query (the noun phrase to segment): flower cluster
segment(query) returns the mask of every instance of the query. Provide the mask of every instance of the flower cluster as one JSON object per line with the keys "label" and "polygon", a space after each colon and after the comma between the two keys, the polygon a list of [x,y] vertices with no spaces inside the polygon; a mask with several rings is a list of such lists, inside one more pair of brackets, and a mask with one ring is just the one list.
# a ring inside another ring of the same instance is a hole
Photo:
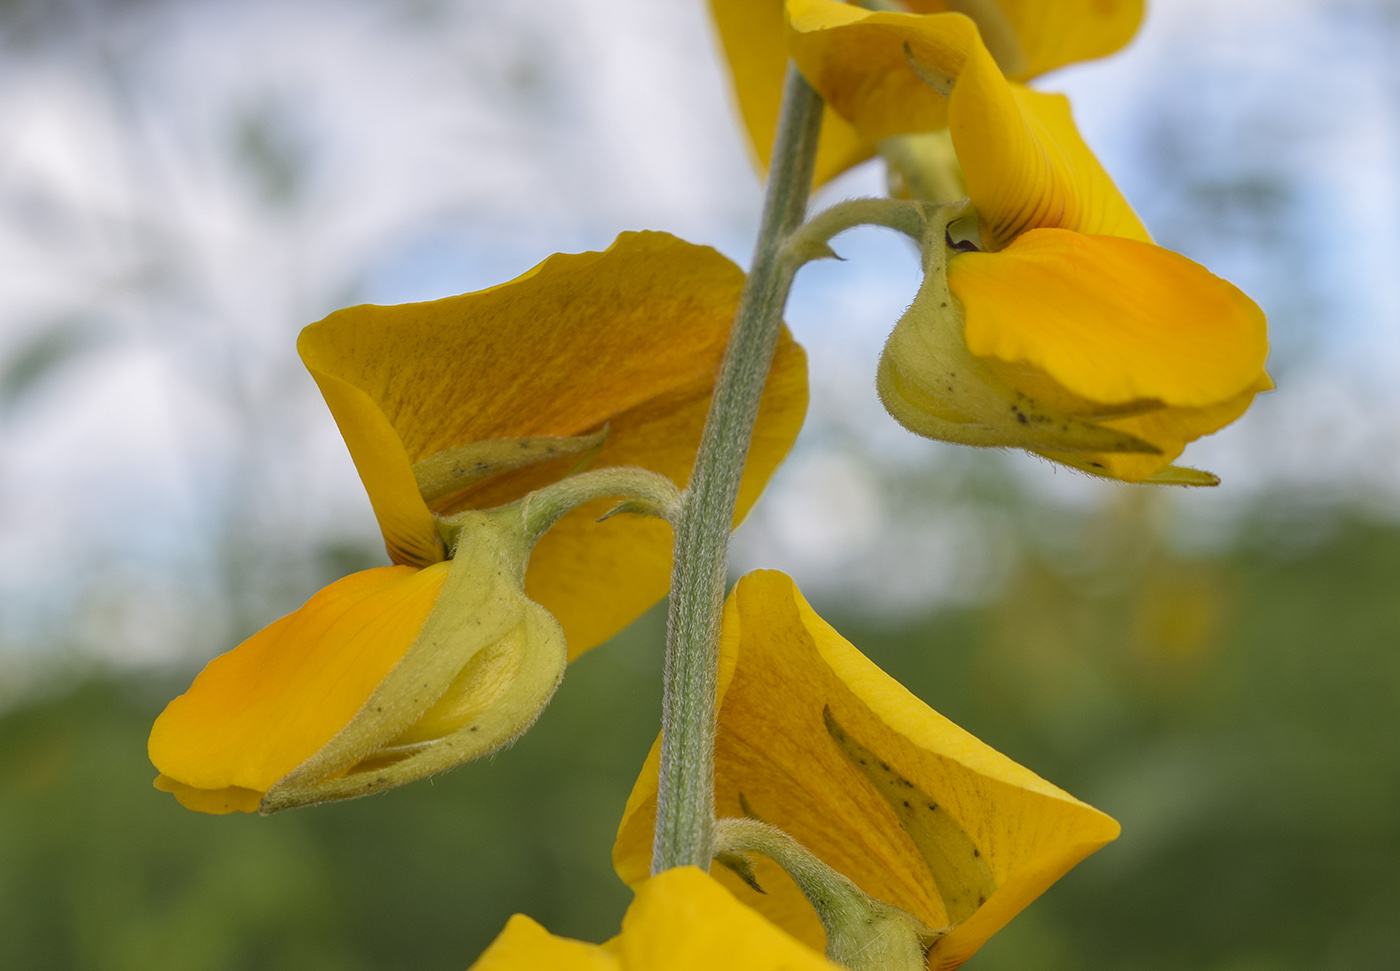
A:
{"label": "flower cluster", "polygon": [[[1066,99],[1022,84],[1054,67],[1118,50],[1136,31],[1143,9],[1135,0],[924,0],[856,6],[827,0],[711,0],[754,151],[778,183],[783,97],[821,95],[825,121],[806,149],[800,192],[875,154],[886,159],[893,198],[841,204],[772,243],[750,278],[716,252],[661,233],[624,233],[606,252],[553,256],[513,282],[421,305],[347,308],[304,330],[298,348],[339,427],[366,489],[393,564],[345,577],[210,664],[156,721],[149,744],[159,788],[203,813],[271,811],[375,793],[501,749],[528,728],[557,688],[568,662],[612,635],[672,589],[672,631],[695,632],[714,707],[679,757],[658,739],[628,800],[612,856],[618,875],[637,892],[618,937],[600,946],[562,939],[517,915],[474,967],[479,968],[955,968],[1067,870],[1118,835],[1118,824],[952,725],[873,664],[814,612],[786,575],[761,571],[742,578],[723,603],[723,531],[744,516],[797,437],[808,401],[804,354],[778,322],[786,287],[802,262],[831,253],[825,239],[868,215],[917,239],[925,282],[888,339],[875,380],[890,415],[917,435],[970,445],[1020,448],[1094,474],[1135,482],[1213,485],[1211,474],[1172,464],[1189,442],[1236,419],[1269,384],[1264,316],[1247,297],[1194,262],[1156,245],[1076,130]],[[654,842],[666,799],[666,759],[691,758],[706,771],[695,832],[716,872],[666,862]],[[716,444],[740,440],[718,538],[707,546],[687,517]],[[711,575],[713,618],[684,598],[696,572]],[[741,336],[736,316],[772,313],[768,344]],[[756,383],[747,416],[722,396],[750,371]],[[782,93],[789,58],[802,75]]]}
{"label": "flower cluster", "polygon": [[[347,442],[395,565],[357,573],[330,585],[299,609],[213,661],[156,722],[148,748],[162,787],[190,808],[208,812],[263,811],[374,792],[493,752],[524,732],[550,697],[567,661],[609,638],[666,594],[671,554],[670,528],[661,518],[621,514],[597,523],[635,483],[607,477],[540,535],[529,526],[555,486],[620,469],[644,470],[682,488],[689,475],[744,275],[720,254],[661,233],[627,233],[605,252],[554,256],[514,281],[480,292],[422,304],[349,307],[305,329],[297,346]],[[798,434],[807,404],[805,355],[784,335],[775,354],[739,494],[739,516],[750,507]]]}

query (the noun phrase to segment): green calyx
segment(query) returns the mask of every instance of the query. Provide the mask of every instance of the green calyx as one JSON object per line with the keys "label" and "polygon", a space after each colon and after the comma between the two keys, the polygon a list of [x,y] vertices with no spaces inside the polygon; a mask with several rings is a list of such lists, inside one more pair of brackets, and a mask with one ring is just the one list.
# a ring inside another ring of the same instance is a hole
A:
{"label": "green calyx", "polygon": [[728,818],[714,822],[715,860],[735,871],[750,885],[761,892],[746,855],[753,852],[770,858],[784,869],[815,909],[827,935],[826,958],[853,971],[924,971],[927,945],[932,942],[930,932],[918,919],[899,908],[873,898],[781,830],[757,820]]}

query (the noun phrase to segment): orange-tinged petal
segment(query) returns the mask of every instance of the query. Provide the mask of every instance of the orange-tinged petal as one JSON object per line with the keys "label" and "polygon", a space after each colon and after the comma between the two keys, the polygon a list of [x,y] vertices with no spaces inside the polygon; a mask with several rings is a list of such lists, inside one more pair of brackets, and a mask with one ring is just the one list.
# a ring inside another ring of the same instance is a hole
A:
{"label": "orange-tinged petal", "polygon": [[[1234,398],[1260,381],[1268,348],[1265,315],[1239,290],[1183,256],[1154,245],[1111,236],[1094,236],[1059,230],[1036,230],[1021,236],[1001,253],[966,253],[951,259],[948,285],[964,306],[966,346],[976,355],[1033,366],[1073,394],[1103,406],[1143,401],[1188,408],[1208,408]],[[1137,434],[1133,427],[1112,425]]]}
{"label": "orange-tinged petal", "polygon": [[173,700],[154,724],[147,751],[162,775],[186,788],[164,786],[189,806],[187,788],[211,791],[202,801],[226,799],[234,809],[251,812],[247,797],[229,787],[261,794],[320,749],[349,722],[394,665],[406,654],[432,609],[447,575],[446,562],[420,571],[404,566],[377,568],[350,575],[323,589],[303,606],[209,663],[187,692]]}
{"label": "orange-tinged petal", "polygon": [[[716,773],[717,805],[720,816],[742,816],[749,812],[787,832],[874,897],[912,913],[934,929],[957,924],[932,947],[930,967],[954,968],[1060,875],[1118,833],[1118,824],[994,751],[929,708],[877,668],[813,612],[787,576],[760,571],[740,580],[725,607]],[[759,895],[728,875],[718,877],[742,900],[816,949],[825,946],[821,927],[792,882],[770,862],[759,860],[755,871],[767,894]],[[655,746],[628,802],[613,854],[622,879],[634,884],[647,875],[655,810],[657,753]],[[983,873],[985,900],[961,901],[969,886],[958,874]]]}
{"label": "orange-tinged petal", "polygon": [[[734,95],[750,138],[750,146],[759,170],[766,173],[775,137],[788,58],[785,41],[783,0],[711,0],[710,9],[730,67]],[[829,107],[824,112],[819,146],[814,169],[814,185],[819,185],[875,154],[873,145]]]}
{"label": "orange-tinged petal", "polygon": [[[516,280],[487,290],[429,303],[344,309],[304,331],[298,347],[331,404],[376,510],[391,553],[399,561],[421,566],[442,554],[431,516],[413,484],[412,462],[473,442],[541,436],[579,436],[607,429],[606,442],[590,466],[641,465],[685,485],[743,281],[742,271],[712,249],[692,245],[662,233],[624,233],[607,252],[554,256]],[[640,517],[620,517],[593,527],[604,508],[596,504],[571,513],[536,549],[525,580],[531,597],[560,619],[573,656],[606,639],[665,594],[669,574],[670,536],[665,527]],[[784,330],[745,473],[740,514],[755,498],[800,429],[806,403],[805,358]],[[566,458],[498,475],[434,502],[431,510],[443,514],[507,503],[570,472],[578,460]]]}

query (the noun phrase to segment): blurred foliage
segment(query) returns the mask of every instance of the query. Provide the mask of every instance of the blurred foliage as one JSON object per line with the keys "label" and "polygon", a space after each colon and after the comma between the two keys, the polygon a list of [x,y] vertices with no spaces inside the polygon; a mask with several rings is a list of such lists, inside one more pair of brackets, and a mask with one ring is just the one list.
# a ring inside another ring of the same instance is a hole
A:
{"label": "blurred foliage", "polygon": [[0,414],[4,414],[21,402],[26,396],[44,384],[45,380],[92,349],[101,337],[94,321],[79,317],[58,320],[39,328],[18,343],[0,363]]}
{"label": "blurred foliage", "polygon": [[[968,966],[979,971],[1372,969],[1400,964],[1400,597],[1400,528],[1342,520],[1310,545],[1274,542],[1264,530],[1223,559],[1187,560],[1158,541],[1157,511],[1141,490],[1124,490],[1126,501],[1103,511],[1075,544],[1024,561],[995,603],[893,628],[836,621],[854,642],[931,704],[1016,759],[1123,821],[1123,838],[1084,864],[1011,924]],[[151,718],[190,673],[159,679],[92,679],[8,712],[0,722],[0,931],[8,966],[36,969],[461,969],[516,911],[526,911],[558,933],[599,940],[614,933],[628,894],[609,870],[612,831],[657,725],[663,615],[655,610],[615,641],[577,662],[541,722],[510,751],[426,783],[365,800],[267,818],[196,816],[151,788],[143,741]]]}

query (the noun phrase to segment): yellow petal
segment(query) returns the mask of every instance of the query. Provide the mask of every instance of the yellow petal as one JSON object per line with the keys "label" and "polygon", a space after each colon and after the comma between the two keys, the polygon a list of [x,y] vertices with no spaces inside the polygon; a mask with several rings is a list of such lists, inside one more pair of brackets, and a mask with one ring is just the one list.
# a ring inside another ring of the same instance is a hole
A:
{"label": "yellow petal", "polygon": [[[877,391],[892,416],[908,429],[925,437],[981,447],[1015,447],[1039,451],[1100,452],[1159,452],[1152,444],[1098,423],[1103,406],[1071,394],[1042,371],[1022,363],[1012,365],[972,354],[966,343],[964,305],[948,290],[948,252],[943,224],[933,224],[925,231],[925,278],[913,302],[895,326],[882,355],[877,375]],[[1122,415],[1122,409],[1111,409],[1111,414]]]}
{"label": "yellow petal", "polygon": [[[872,896],[913,913],[932,928],[955,926],[932,947],[930,967],[953,969],[1064,872],[1119,833],[1117,823],[1010,761],[933,711],[871,663],[811,610],[787,576],[761,571],[742,578],[726,605],[721,653],[729,672],[723,679],[716,757],[717,808],[721,816],[742,816],[748,811],[789,833]],[[825,946],[819,923],[790,880],[762,859],[755,869],[767,895],[759,895],[725,874],[719,877],[739,898],[818,950]],[[614,850],[614,866],[630,884],[646,878],[655,805],[657,758],[655,747],[630,797]],[[996,888],[982,902],[961,900],[980,878]],[[859,765],[861,751],[871,754],[864,769]]]}
{"label": "yellow petal", "polygon": [[[760,172],[766,172],[776,131],[788,58],[785,42],[783,0],[711,0],[711,12],[730,67],[734,94],[750,138],[750,146]],[[873,145],[829,107],[825,110],[814,174],[814,185],[819,185],[874,154]]]}
{"label": "yellow petal", "polygon": [[839,971],[836,966],[736,899],[714,879],[695,867],[680,867],[665,871],[641,884],[623,920],[623,930],[617,944],[626,971],[714,971],[720,969],[763,971]]}
{"label": "yellow petal", "polygon": [[326,361],[338,351],[338,328],[326,326],[332,318],[302,330],[297,347],[316,382],[348,446],[376,516],[390,559],[398,564],[422,567],[444,560],[446,552],[431,513],[421,497],[403,441],[375,399],[362,388],[337,372],[335,360]]}
{"label": "yellow petal", "polygon": [[950,99],[949,122],[954,145],[965,174],[969,195],[978,211],[983,245],[992,251],[1007,247],[1016,236],[1035,228],[1057,228],[1150,241],[1150,235],[1079,134],[1065,96],[1038,92],[1006,81],[980,42],[971,48]]}
{"label": "yellow petal", "polygon": [[539,924],[522,914],[516,914],[510,918],[502,932],[471,967],[468,971],[533,971],[537,969],[557,969],[561,971],[615,971],[623,966],[613,953],[597,945],[552,935]]}
{"label": "yellow petal", "polygon": [[[973,354],[1006,362],[1029,364],[1075,395],[1102,406],[1147,401],[1178,407],[1207,408],[1234,398],[1260,381],[1268,349],[1265,316],[1247,296],[1189,259],[1155,245],[1109,236],[1093,236],[1058,230],[1036,230],[1022,236],[1001,253],[966,253],[951,259],[948,285],[964,306],[966,343]],[[1134,426],[1111,425],[1135,433]]]}
{"label": "yellow petal", "polygon": [[745,971],[841,971],[837,967],[734,898],[724,887],[696,867],[679,867],[642,882],[622,921],[622,934],[601,946],[553,936],[524,915],[513,916],[500,934],[469,971],[537,971],[556,968],[568,971],[714,971],[719,968]]}
{"label": "yellow petal", "polygon": [[934,66],[944,74],[956,77],[969,49],[978,43],[976,25],[965,16],[948,13],[927,16],[867,11],[856,6],[824,0],[789,0],[789,46],[794,60],[810,83],[842,117],[868,139],[877,140],[896,134],[939,129],[948,125],[948,101],[910,68],[909,57]]}
{"label": "yellow petal", "polygon": [[[224,800],[231,810],[254,811],[246,792],[261,794],[324,746],[355,715],[390,669],[406,654],[433,607],[448,574],[446,563],[420,570],[398,565],[355,573],[321,590],[302,608],[258,632],[231,651],[210,662],[185,694],[172,701],[153,726],[148,748],[151,760],[164,776],[184,787],[162,786],[202,812]],[[188,789],[206,790],[210,795],[193,797]]]}
{"label": "yellow petal", "polygon": [[[590,467],[639,464],[686,484],[703,421],[703,415],[743,282],[742,271],[710,248],[691,245],[662,233],[623,233],[607,252],[554,256],[516,280],[487,290],[428,303],[388,307],[362,306],[340,311],[304,331],[298,349],[326,395],[367,487],[392,556],[418,566],[439,555],[436,529],[412,478],[412,463],[449,449],[484,440],[585,435],[608,427],[606,442]],[[597,504],[572,513],[536,548],[525,583],[530,596],[559,618],[574,656],[612,635],[666,593],[671,541],[666,527],[631,515],[592,525],[605,508]],[[784,331],[745,475],[741,507],[751,503],[796,436],[806,405],[805,357]],[[565,458],[497,476],[432,503],[439,514],[503,504],[570,472],[576,459]]]}

